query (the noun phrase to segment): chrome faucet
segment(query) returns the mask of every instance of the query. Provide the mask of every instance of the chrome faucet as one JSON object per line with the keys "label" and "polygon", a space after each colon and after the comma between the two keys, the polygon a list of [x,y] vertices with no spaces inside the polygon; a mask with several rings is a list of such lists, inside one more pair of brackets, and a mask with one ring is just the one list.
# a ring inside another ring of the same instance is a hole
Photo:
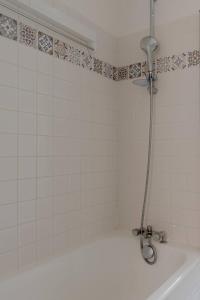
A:
{"label": "chrome faucet", "polygon": [[154,231],[151,225],[149,225],[145,228],[141,229],[136,228],[132,230],[132,234],[135,236],[142,236],[146,239],[153,239],[155,241],[162,243],[167,243],[167,235],[165,231]]}

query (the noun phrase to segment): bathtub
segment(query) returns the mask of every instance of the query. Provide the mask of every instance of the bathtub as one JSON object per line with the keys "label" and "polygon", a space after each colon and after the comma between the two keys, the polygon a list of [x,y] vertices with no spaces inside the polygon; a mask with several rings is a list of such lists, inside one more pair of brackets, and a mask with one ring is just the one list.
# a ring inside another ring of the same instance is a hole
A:
{"label": "bathtub", "polygon": [[[198,251],[193,250],[181,249],[168,244],[156,244],[158,251],[158,261],[156,265],[152,266],[147,265],[141,257],[139,247],[139,240],[128,233],[115,232],[83,246],[76,250],[69,252],[64,256],[54,259],[50,262],[36,267],[31,270],[22,273],[0,282],[0,299],[5,300],[142,300],[146,299],[150,300],[165,299],[167,300],[200,299],[200,282],[199,278],[200,270],[200,257]],[[193,292],[194,298],[191,297]]]}

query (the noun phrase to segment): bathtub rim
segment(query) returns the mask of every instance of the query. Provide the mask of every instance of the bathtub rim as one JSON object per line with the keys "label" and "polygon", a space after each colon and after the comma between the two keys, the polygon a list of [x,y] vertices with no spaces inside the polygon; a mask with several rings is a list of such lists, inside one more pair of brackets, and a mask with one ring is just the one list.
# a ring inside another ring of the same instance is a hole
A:
{"label": "bathtub rim", "polygon": [[[159,250],[166,246],[177,251],[186,258],[182,265],[170,276],[152,293],[145,300],[164,300],[171,292],[175,290],[177,286],[199,263],[200,266],[200,249],[192,247],[186,246],[182,246],[179,244],[170,242],[166,244],[155,243]],[[96,243],[112,239],[113,238],[122,238],[134,239],[136,243],[140,243],[139,242],[138,238],[133,236],[130,231],[124,230],[115,230],[108,233],[99,236],[94,238],[89,241],[85,241],[80,247],[70,248],[64,253],[58,256],[51,257],[48,259],[38,263],[30,266],[25,269],[19,271],[9,275],[4,278],[0,279],[0,290],[2,285],[7,284],[11,280],[15,280],[19,276],[24,276],[28,273],[37,272],[46,267],[48,267],[53,264],[62,264],[65,260],[68,255],[90,248],[96,244]],[[139,246],[138,249],[139,252]],[[141,259],[142,262],[142,256]]]}

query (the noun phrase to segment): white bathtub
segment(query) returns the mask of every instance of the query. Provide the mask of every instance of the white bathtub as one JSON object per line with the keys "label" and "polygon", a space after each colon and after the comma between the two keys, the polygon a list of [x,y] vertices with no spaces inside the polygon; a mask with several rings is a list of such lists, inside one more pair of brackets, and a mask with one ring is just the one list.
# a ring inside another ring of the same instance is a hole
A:
{"label": "white bathtub", "polygon": [[[142,260],[139,249],[139,242],[137,238],[131,236],[131,234],[113,233],[113,234],[71,252],[60,258],[55,259],[45,265],[36,267],[9,279],[5,280],[0,283],[0,299],[5,300],[142,300],[146,299],[150,300],[165,299],[169,300],[200,299],[197,295],[200,284],[199,276],[200,272],[200,259],[197,251],[179,249],[170,245],[161,245],[157,244],[159,257],[157,264],[153,266],[149,266]],[[194,298],[191,297],[193,292]]]}

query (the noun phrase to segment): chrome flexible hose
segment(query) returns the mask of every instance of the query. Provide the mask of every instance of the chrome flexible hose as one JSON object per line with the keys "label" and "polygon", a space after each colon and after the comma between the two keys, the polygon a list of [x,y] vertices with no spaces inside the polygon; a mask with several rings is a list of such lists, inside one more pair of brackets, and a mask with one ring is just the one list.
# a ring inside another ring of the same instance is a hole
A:
{"label": "chrome flexible hose", "polygon": [[149,189],[149,183],[151,166],[151,162],[152,146],[152,142],[153,124],[153,102],[154,98],[153,93],[153,75],[151,71],[149,74],[149,83],[150,101],[150,113],[149,128],[148,149],[147,166],[145,182],[145,188],[143,205],[142,210],[141,222],[140,229],[141,227],[141,232],[143,232],[144,226],[144,221],[146,210],[147,200]]}
{"label": "chrome flexible hose", "polygon": [[[145,188],[143,205],[141,219],[141,224],[140,228],[142,233],[144,230],[144,222],[146,210],[148,194],[149,190],[149,186],[151,167],[152,146],[153,125],[153,114],[154,90],[153,76],[152,72],[149,72],[149,83],[150,103],[150,109],[149,130],[149,134],[148,149],[147,166],[145,184]],[[156,263],[157,259],[157,253],[156,249],[151,242],[151,239],[144,239],[143,234],[141,234],[140,237],[140,245],[141,253],[144,259],[148,264],[152,265]],[[153,256],[149,257],[145,257],[144,252],[144,250],[151,251]]]}

